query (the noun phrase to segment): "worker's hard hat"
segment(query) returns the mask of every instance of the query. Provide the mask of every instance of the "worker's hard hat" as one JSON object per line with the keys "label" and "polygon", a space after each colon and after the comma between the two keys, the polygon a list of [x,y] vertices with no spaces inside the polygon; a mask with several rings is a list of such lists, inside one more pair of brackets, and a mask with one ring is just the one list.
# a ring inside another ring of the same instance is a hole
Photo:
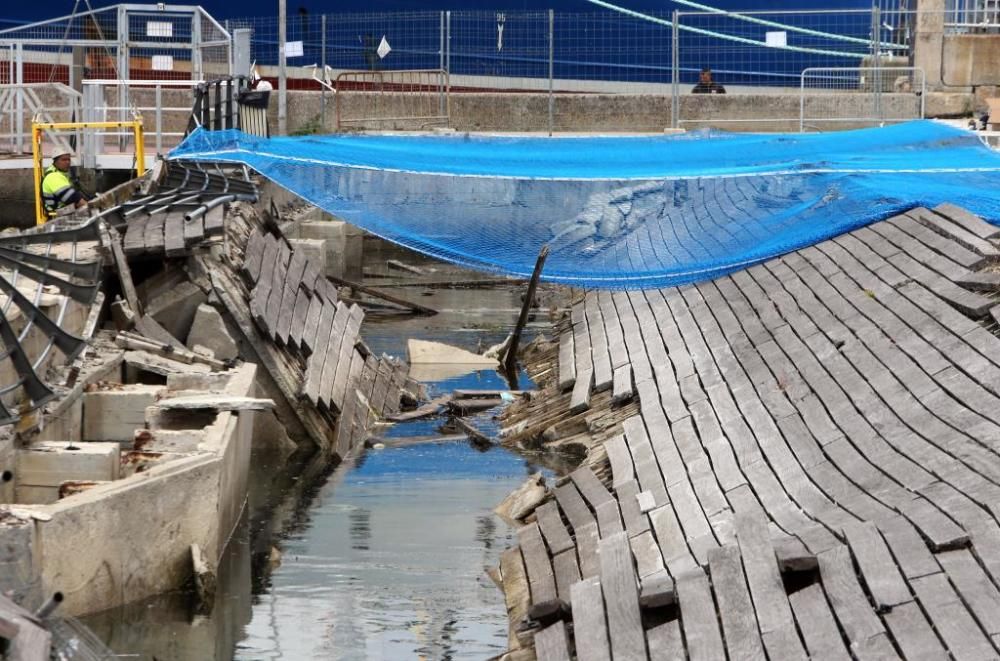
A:
{"label": "worker's hard hat", "polygon": [[67,157],[71,157],[74,155],[70,152],[62,152],[60,153],[55,154],[51,157],[53,162],[65,156]]}

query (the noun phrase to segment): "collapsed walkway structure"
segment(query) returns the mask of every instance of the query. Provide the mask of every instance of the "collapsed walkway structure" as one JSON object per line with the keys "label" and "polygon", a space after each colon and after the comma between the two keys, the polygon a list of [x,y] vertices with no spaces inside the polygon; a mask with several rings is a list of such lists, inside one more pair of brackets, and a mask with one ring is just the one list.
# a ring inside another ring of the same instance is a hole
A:
{"label": "collapsed walkway structure", "polygon": [[[507,442],[531,442],[558,437],[590,449],[583,466],[555,485],[524,519],[518,546],[504,553],[500,568],[511,622],[510,659],[808,658],[996,658],[1000,652],[1000,306],[1000,229],[952,205],[910,212],[697,285],[627,292],[590,291],[576,302],[554,341],[528,359],[543,389],[536,401],[512,409],[507,415]],[[548,411],[546,431],[533,426],[540,410]],[[617,409],[623,411],[621,424],[606,424]]]}

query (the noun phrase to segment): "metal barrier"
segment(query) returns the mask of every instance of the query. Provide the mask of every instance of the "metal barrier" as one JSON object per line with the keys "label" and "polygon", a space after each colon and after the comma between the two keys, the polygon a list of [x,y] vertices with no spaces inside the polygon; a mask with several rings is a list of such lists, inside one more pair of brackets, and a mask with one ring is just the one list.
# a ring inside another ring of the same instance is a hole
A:
{"label": "metal barrier", "polygon": [[[12,154],[26,154],[31,152],[31,125],[32,117],[44,122],[73,121],[80,118],[81,106],[81,94],[65,85],[58,83],[37,83],[33,84],[0,84],[0,152]],[[79,138],[78,133],[73,136],[59,136],[54,139],[54,147],[65,152],[74,151],[73,146]]]}
{"label": "metal barrier", "polygon": [[354,129],[383,128],[394,129],[424,129],[437,126],[448,126],[450,113],[450,81],[446,71],[438,69],[426,70],[358,71],[343,72],[337,75],[334,85],[336,104],[336,125],[338,131],[350,127]]}
{"label": "metal barrier", "polygon": [[917,67],[836,67],[826,68],[812,67],[804,70],[800,76],[799,112],[799,131],[803,132],[823,124],[834,124],[838,128],[854,128],[923,118],[925,114],[926,82],[924,71]]}
{"label": "metal barrier", "polygon": [[1000,31],[1000,0],[946,0],[945,29],[950,32],[970,32],[974,33],[991,32],[995,33]]}

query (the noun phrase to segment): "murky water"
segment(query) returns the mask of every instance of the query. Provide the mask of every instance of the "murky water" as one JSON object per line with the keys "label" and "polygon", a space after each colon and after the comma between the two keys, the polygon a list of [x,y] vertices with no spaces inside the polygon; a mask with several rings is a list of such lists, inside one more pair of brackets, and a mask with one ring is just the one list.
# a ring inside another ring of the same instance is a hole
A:
{"label": "murky water", "polygon": [[[507,621],[502,594],[484,570],[499,563],[499,554],[513,542],[513,531],[491,510],[530,474],[541,469],[525,458],[497,447],[483,453],[462,440],[430,442],[444,420],[437,418],[390,426],[383,430],[386,448],[369,450],[331,472],[313,464],[284,466],[282,461],[258,452],[253,459],[249,520],[233,539],[219,572],[219,596],[211,614],[196,614],[189,596],[179,592],[84,619],[104,641],[125,658],[190,660],[195,659],[486,659],[506,650]],[[369,318],[362,333],[372,350],[405,356],[405,339],[412,337],[444,341],[473,350],[502,341],[513,323],[520,303],[518,290],[501,288],[485,290],[414,289],[405,293],[443,312],[435,317]],[[495,371],[483,371],[426,384],[429,397],[456,389],[504,389],[508,386]],[[468,419],[489,436],[497,432],[494,410]],[[521,389],[532,386],[522,378]]]}

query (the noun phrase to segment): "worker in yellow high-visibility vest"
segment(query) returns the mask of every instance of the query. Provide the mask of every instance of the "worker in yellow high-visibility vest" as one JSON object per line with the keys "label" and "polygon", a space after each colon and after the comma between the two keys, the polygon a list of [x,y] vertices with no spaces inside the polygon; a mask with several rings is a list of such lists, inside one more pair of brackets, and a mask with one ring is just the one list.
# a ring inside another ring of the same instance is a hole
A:
{"label": "worker in yellow high-visibility vest", "polygon": [[42,185],[42,199],[44,207],[49,218],[55,217],[61,209],[69,207],[80,208],[87,205],[87,201],[82,192],[75,187],[69,175],[72,155],[68,153],[60,153],[53,158],[52,165],[45,170]]}

